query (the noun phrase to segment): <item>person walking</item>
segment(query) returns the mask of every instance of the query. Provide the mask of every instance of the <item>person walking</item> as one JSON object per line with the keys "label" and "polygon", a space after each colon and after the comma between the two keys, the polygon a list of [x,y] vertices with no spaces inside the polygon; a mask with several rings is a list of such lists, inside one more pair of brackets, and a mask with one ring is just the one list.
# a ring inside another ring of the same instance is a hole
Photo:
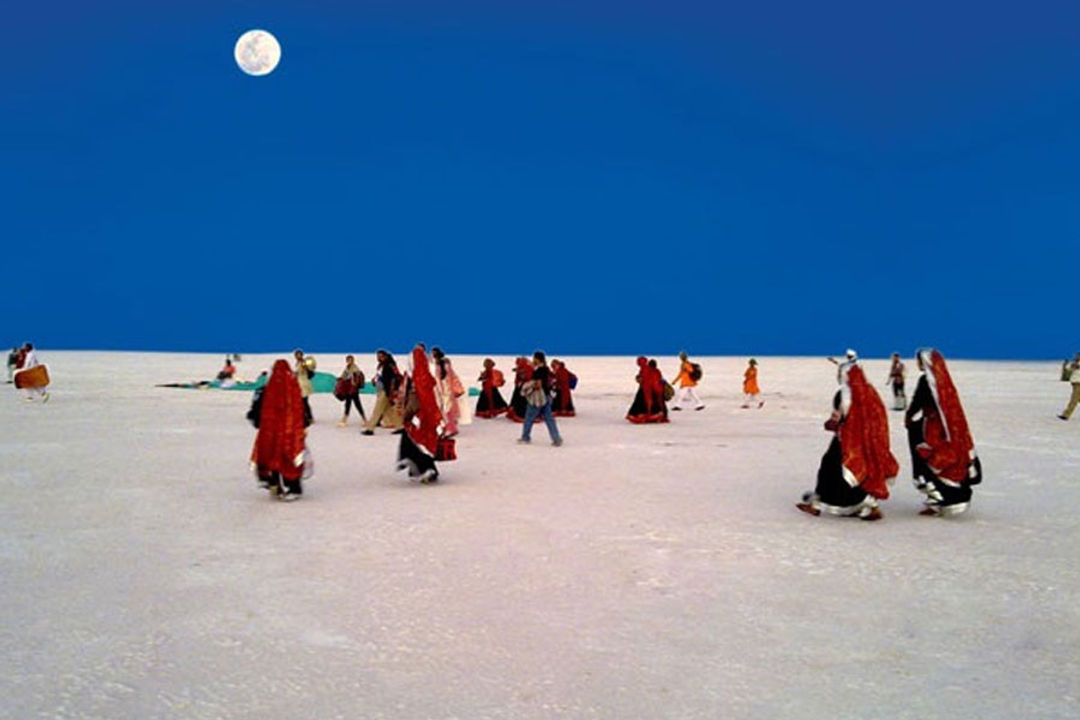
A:
{"label": "person walking", "polygon": [[439,347],[433,347],[431,353],[434,363],[437,396],[446,425],[445,432],[450,437],[458,434],[460,424],[467,424],[471,421],[467,414],[468,408],[465,387],[454,369],[450,360]]}
{"label": "person walking", "polygon": [[295,363],[295,375],[300,389],[306,426],[312,424],[314,420],[309,401],[309,397],[313,391],[312,378],[314,374],[315,363],[313,358],[306,357],[301,349],[296,349],[294,353]]}
{"label": "person walking", "polygon": [[638,387],[634,398],[625,418],[630,422],[636,424],[659,423],[665,423],[669,421],[664,392],[664,382],[660,372],[645,356],[636,359],[639,371],[635,378]]}
{"label": "person walking", "polygon": [[343,427],[347,425],[351,407],[355,406],[362,420],[366,422],[366,416],[359,395],[365,383],[365,377],[361,369],[357,366],[353,355],[347,355],[345,359],[346,364],[335,385],[335,397],[344,402],[344,414],[337,427]]}
{"label": "person walking", "polygon": [[528,445],[531,441],[531,431],[534,423],[538,417],[542,417],[547,427],[552,444],[557,447],[563,444],[551,407],[551,393],[553,382],[553,376],[546,363],[546,357],[544,352],[537,350],[532,357],[532,373],[530,379],[523,384],[521,391],[527,402],[521,437],[518,442]]}
{"label": "person walking", "polygon": [[399,446],[397,469],[407,471],[409,476],[424,484],[435,483],[439,475],[435,462],[439,457],[439,445],[442,440],[443,418],[436,395],[436,381],[431,372],[428,358],[423,344],[417,344],[412,351],[412,368],[406,381],[404,427]]}
{"label": "person walking", "polygon": [[960,398],[943,356],[936,349],[922,349],[917,352],[916,357],[921,374],[905,417],[912,462],[913,478],[916,489],[925,496],[925,507],[919,514],[930,516],[949,516],[961,513],[968,509],[973,492],[971,487],[982,482],[982,466],[977,454]]}
{"label": "person walking", "polygon": [[572,392],[577,383],[577,377],[569,371],[564,362],[556,359],[551,361],[551,369],[554,379],[552,398],[552,404],[553,414],[557,417],[574,417],[576,413],[573,401]]}
{"label": "person walking", "polygon": [[[25,371],[40,365],[32,343],[28,342],[23,345],[23,355],[21,364],[19,367],[19,371]],[[29,402],[39,399],[43,402],[47,402],[50,397],[45,385],[33,387],[25,387],[25,400]]]}
{"label": "person walking", "polygon": [[891,386],[893,394],[893,410],[904,410],[907,405],[907,401],[905,387],[905,367],[900,358],[899,353],[892,353],[892,360],[887,382]]}
{"label": "person walking", "polygon": [[681,352],[679,356],[680,362],[680,368],[674,382],[678,387],[677,393],[670,409],[674,411],[681,411],[683,402],[692,402],[695,410],[702,410],[705,406],[694,390],[701,378],[701,369],[699,364],[689,362],[687,352]]}
{"label": "person walking", "polygon": [[506,383],[502,372],[495,368],[495,362],[490,358],[485,358],[483,362],[483,370],[478,378],[481,385],[481,390],[477,403],[474,415],[481,418],[493,418],[508,411],[508,406],[499,389]]}
{"label": "person walking", "polygon": [[873,521],[883,518],[878,502],[889,497],[888,485],[899,472],[899,466],[890,449],[887,413],[879,395],[867,381],[854,353],[849,351],[848,360],[838,366],[838,381],[841,387],[834,395],[832,413],[824,428],[834,435],[820,463],[815,490],[803,494],[802,502],[795,504],[799,510],[815,516],[825,513]]}
{"label": "person walking", "polygon": [[764,401],[757,401],[760,390],[757,378],[757,363],[756,359],[752,358],[748,360],[748,366],[744,374],[743,392],[745,397],[744,402],[741,408],[745,409],[750,408],[755,401],[759,409],[763,407]]}
{"label": "person walking", "polygon": [[385,350],[381,349],[376,352],[377,366],[373,381],[377,390],[375,407],[363,427],[362,434],[368,436],[374,435],[374,429],[380,425],[396,430],[402,428],[401,415],[398,408],[398,398],[402,390],[402,376],[392,354]]}
{"label": "person walking", "polygon": [[301,478],[304,474],[307,420],[298,379],[284,359],[276,361],[266,385],[257,392],[248,415],[257,429],[257,433],[250,458],[260,486],[282,501],[288,502],[298,499],[302,494]]}
{"label": "person walking", "polygon": [[13,376],[14,372],[18,367],[20,353],[19,348],[13,347],[7,358],[7,383],[13,383]]}
{"label": "person walking", "polygon": [[1068,420],[1080,401],[1080,353],[1076,353],[1074,358],[1063,373],[1071,386],[1071,396],[1065,409],[1057,416],[1062,420]]}

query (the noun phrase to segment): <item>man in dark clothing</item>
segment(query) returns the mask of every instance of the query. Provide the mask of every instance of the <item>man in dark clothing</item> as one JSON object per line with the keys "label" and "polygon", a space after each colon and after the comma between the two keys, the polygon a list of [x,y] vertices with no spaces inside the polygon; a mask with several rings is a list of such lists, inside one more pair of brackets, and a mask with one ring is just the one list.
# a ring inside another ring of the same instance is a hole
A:
{"label": "man in dark clothing", "polygon": [[553,445],[560,446],[562,442],[551,408],[551,394],[553,378],[550,370],[546,364],[546,357],[544,353],[538,350],[534,354],[532,363],[534,367],[532,378],[522,386],[522,393],[526,398],[528,403],[524,420],[522,434],[518,442],[528,444],[531,440],[531,430],[536,417],[542,416],[548,429]]}

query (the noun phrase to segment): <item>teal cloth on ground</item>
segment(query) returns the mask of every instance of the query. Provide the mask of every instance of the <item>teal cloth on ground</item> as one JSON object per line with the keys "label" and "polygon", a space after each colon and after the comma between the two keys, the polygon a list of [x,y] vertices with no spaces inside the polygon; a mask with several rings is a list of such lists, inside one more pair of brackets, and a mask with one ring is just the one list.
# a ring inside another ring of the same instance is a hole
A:
{"label": "teal cloth on ground", "polygon": [[[163,385],[158,387],[172,387],[184,389],[214,389],[244,391],[253,391],[265,385],[266,377],[261,377],[253,382],[236,382],[223,388],[221,382],[216,380],[203,383],[190,383]],[[337,379],[332,373],[316,372],[312,380],[313,393],[332,393]],[[366,395],[375,395],[377,391],[373,383],[368,382],[359,393]],[[471,387],[468,391],[468,397],[477,397],[480,393],[479,388]]]}

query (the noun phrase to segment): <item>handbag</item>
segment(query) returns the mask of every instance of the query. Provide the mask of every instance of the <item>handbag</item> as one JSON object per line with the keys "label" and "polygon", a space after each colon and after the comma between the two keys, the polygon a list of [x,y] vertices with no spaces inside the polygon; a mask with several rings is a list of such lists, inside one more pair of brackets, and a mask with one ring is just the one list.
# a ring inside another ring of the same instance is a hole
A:
{"label": "handbag", "polygon": [[436,448],[435,461],[452,461],[457,459],[456,452],[456,438],[443,436],[438,439]]}
{"label": "handbag", "polygon": [[339,377],[335,383],[333,393],[335,398],[341,401],[343,401],[349,397],[355,392],[356,388],[351,379],[344,377]]}

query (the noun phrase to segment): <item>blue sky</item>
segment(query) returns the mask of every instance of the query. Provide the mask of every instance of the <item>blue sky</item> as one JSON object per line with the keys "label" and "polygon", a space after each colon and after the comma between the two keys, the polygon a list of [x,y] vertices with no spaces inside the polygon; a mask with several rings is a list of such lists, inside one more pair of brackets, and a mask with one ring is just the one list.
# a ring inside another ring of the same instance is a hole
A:
{"label": "blue sky", "polygon": [[[0,236],[7,252],[5,333],[10,344],[30,339],[41,347],[229,351],[405,348],[419,338],[457,352],[517,353],[541,347],[557,353],[835,354],[852,345],[868,356],[935,344],[949,356],[1054,358],[1080,348],[1073,289],[1080,264],[1080,5],[1033,1],[1008,8],[969,3],[764,2],[758,3],[560,2],[120,2],[23,3],[6,9],[0,29]],[[232,45],[250,27],[271,30],[284,48],[281,66],[266,78],[247,77],[233,64]]]}

